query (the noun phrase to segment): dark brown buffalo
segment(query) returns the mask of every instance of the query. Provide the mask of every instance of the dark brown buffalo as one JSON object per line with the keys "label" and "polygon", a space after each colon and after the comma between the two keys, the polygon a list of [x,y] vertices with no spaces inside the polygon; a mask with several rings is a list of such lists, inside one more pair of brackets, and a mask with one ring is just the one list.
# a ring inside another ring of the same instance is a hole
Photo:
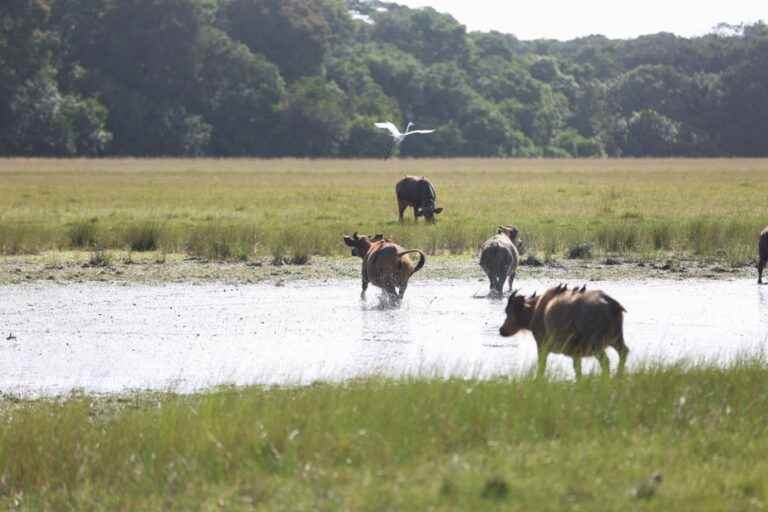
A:
{"label": "dark brown buffalo", "polygon": [[396,194],[398,202],[399,214],[399,220],[403,222],[403,214],[407,207],[412,207],[414,210],[414,216],[415,220],[422,216],[429,222],[435,223],[435,215],[441,213],[444,209],[436,207],[436,192],[430,181],[423,177],[406,176],[396,184]]}
{"label": "dark brown buffalo", "polygon": [[[361,297],[365,296],[369,282],[384,290],[390,298],[402,299],[406,290],[410,277],[424,267],[426,258],[423,252],[419,250],[406,250],[390,240],[385,240],[381,234],[373,237],[359,236],[356,232],[352,237],[344,236],[344,241],[346,245],[353,248],[352,255],[362,257],[362,290]],[[415,266],[408,255],[413,253],[420,254],[420,261]]]}
{"label": "dark brown buffalo", "polygon": [[758,284],[764,284],[762,280],[763,271],[765,267],[768,262],[768,226],[761,232],[758,244]]}
{"label": "dark brown buffalo", "polygon": [[503,337],[512,336],[521,330],[532,330],[538,349],[538,376],[544,375],[548,353],[564,354],[572,358],[577,379],[581,377],[581,358],[593,356],[597,358],[605,375],[610,374],[609,361],[605,352],[606,347],[613,347],[620,355],[618,374],[622,374],[629,351],[624,341],[623,330],[624,307],[601,290],[587,291],[585,287],[568,290],[567,286],[562,285],[548,290],[540,297],[535,294],[527,298],[513,293],[508,302],[505,321],[499,332]]}
{"label": "dark brown buffalo", "polygon": [[496,235],[483,243],[480,248],[480,264],[489,279],[491,292],[501,296],[507,278],[511,290],[519,262],[519,254],[516,244],[519,232],[516,227],[506,226],[499,226]]}

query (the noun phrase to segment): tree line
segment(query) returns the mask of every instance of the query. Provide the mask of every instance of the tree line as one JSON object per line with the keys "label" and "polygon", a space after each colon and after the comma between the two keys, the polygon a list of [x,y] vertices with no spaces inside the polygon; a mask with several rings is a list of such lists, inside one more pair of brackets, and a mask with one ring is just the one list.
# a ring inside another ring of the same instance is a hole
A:
{"label": "tree line", "polygon": [[400,125],[412,120],[422,128],[439,128],[434,135],[406,141],[400,149],[402,156],[573,157],[612,156],[768,156],[768,26],[761,22],[744,26],[721,25],[705,36],[685,39],[666,32],[622,41],[594,35],[565,42],[553,40],[524,41],[498,32],[469,32],[450,15],[373,0],[3,0],[0,4],[0,155],[61,156],[213,156],[382,157],[392,141],[372,123],[388,119]]}

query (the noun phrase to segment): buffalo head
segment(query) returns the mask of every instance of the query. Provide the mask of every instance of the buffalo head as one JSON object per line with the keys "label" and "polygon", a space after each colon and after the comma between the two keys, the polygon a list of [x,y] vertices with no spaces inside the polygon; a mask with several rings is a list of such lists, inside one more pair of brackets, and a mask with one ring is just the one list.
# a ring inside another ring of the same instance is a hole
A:
{"label": "buffalo head", "polygon": [[419,216],[423,216],[427,221],[432,223],[436,222],[435,216],[443,212],[443,208],[441,207],[436,208],[434,205],[428,205],[418,208],[416,215]]}
{"label": "buffalo head", "polygon": [[537,298],[535,293],[527,298],[518,294],[514,290],[509,298],[507,306],[505,310],[506,314],[506,318],[500,329],[501,336],[508,337],[513,336],[521,330],[529,329],[533,310]]}
{"label": "buffalo head", "polygon": [[371,237],[364,235],[359,237],[356,231],[351,237],[345,235],[343,238],[346,245],[352,248],[351,252],[352,256],[364,257],[367,253],[372,243],[384,240],[383,234],[377,234]]}
{"label": "buffalo head", "polygon": [[519,234],[519,230],[515,227],[511,226],[499,226],[497,230],[497,234],[504,234],[513,242],[515,242]]}

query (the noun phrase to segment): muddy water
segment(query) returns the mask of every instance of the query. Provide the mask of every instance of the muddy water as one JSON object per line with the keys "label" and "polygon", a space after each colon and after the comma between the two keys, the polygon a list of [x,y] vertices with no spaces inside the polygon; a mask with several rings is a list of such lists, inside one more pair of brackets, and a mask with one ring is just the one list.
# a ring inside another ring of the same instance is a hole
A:
{"label": "muddy water", "polygon": [[[529,333],[501,339],[497,331],[503,319],[503,301],[472,297],[487,292],[485,282],[451,280],[413,282],[400,309],[383,308],[376,290],[371,288],[366,301],[360,301],[358,281],[241,286],[209,285],[124,286],[91,284],[0,286],[0,392],[28,395],[55,395],[78,389],[90,392],[123,392],[136,389],[189,391],[221,384],[294,383],[343,379],[374,374],[396,376],[404,374],[487,376],[528,371],[536,362],[535,343]],[[707,281],[590,282],[590,288],[602,288],[626,306],[625,336],[631,348],[629,368],[644,360],[708,359],[725,362],[739,354],[765,349],[768,344],[768,287],[757,287],[751,280]],[[549,370],[571,376],[570,360],[552,354]],[[519,283],[523,292],[537,291],[555,283],[524,280]],[[594,360],[585,360],[585,371],[597,371]],[[608,354],[615,367],[616,353]]]}

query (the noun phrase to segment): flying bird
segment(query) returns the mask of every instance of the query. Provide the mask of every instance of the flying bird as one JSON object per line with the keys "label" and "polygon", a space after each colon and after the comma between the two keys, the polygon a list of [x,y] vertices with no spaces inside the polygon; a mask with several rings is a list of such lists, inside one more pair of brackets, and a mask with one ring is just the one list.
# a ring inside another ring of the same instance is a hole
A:
{"label": "flying bird", "polygon": [[[375,128],[385,129],[389,132],[393,139],[394,143],[392,150],[393,151],[395,147],[399,146],[409,135],[418,134],[429,134],[434,132],[437,130],[411,130],[411,127],[416,125],[410,121],[406,127],[405,130],[402,134],[397,127],[391,122],[380,122],[375,124]],[[391,156],[391,150],[387,157]]]}

